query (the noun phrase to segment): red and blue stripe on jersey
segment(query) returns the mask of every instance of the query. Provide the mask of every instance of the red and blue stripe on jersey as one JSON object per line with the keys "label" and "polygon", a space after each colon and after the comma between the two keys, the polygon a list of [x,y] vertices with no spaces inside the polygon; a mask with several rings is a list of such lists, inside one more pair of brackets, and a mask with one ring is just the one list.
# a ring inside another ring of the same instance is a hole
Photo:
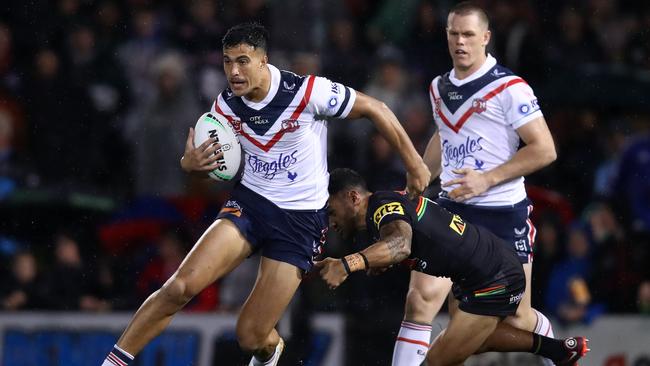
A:
{"label": "red and blue stripe on jersey", "polygon": [[[277,123],[279,118],[289,107],[305,81],[307,81],[307,86],[299,104],[293,112],[288,120],[297,120],[307,105],[309,101],[313,87],[315,76],[299,76],[290,72],[285,71],[281,71],[281,81],[277,92],[271,102],[270,102],[260,110],[256,110],[246,105],[241,98],[233,95],[230,89],[226,89],[220,96],[236,116],[240,119],[237,121],[231,116],[223,112],[219,105],[218,101],[215,101],[215,110],[226,117],[237,130],[238,133],[264,152],[268,152],[282,137],[288,130],[282,128],[274,134],[270,140],[264,143],[247,132],[242,128],[241,123],[245,123],[247,127],[251,129],[254,134],[259,136],[263,136]],[[268,121],[268,123],[260,124],[254,124],[252,118],[258,116]]]}
{"label": "red and blue stripe on jersey", "polygon": [[479,99],[484,103],[490,99],[497,95],[510,86],[519,83],[526,82],[520,78],[511,79],[482,96],[477,98],[472,98],[475,94],[496,80],[515,75],[512,71],[497,64],[493,68],[477,79],[465,84],[458,86],[454,85],[450,80],[450,73],[448,72],[440,77],[437,84],[437,94],[431,83],[429,90],[431,97],[435,102],[435,111],[440,117],[443,122],[452,130],[457,133],[471,116],[480,110],[480,106],[474,105],[467,109],[465,113],[457,119],[456,123],[452,123],[453,118],[445,115],[440,107],[440,102],[444,103],[445,107],[453,114],[465,103],[473,103],[474,100]]}

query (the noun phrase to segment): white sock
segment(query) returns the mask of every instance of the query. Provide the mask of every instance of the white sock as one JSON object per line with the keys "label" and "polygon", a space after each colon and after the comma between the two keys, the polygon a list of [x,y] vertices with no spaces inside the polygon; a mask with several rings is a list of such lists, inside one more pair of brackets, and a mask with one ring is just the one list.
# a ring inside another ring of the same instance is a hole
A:
{"label": "white sock", "polygon": [[268,365],[274,360],[275,352],[274,350],[274,352],[268,360],[264,361],[259,360],[256,356],[253,356],[253,360],[252,360],[251,364],[257,366],[263,366]]}
{"label": "white sock", "polygon": [[424,360],[430,344],[431,332],[431,325],[424,325],[406,321],[402,321],[401,325],[395,345],[392,361],[392,366],[419,366]]}
{"label": "white sock", "polygon": [[543,314],[537,310],[533,309],[537,316],[537,324],[533,332],[550,338],[554,338],[554,333],[552,327],[552,325],[547,317]]}
{"label": "white sock", "polygon": [[261,361],[255,356],[252,357],[249,366],[266,366],[270,365],[272,366],[277,365],[279,357],[280,357],[284,348],[284,342],[281,337],[280,340],[273,353],[269,359],[265,361]]}
{"label": "white sock", "polygon": [[134,358],[134,356],[123,350],[115,344],[113,349],[108,355],[104,361],[101,366],[127,366]]}

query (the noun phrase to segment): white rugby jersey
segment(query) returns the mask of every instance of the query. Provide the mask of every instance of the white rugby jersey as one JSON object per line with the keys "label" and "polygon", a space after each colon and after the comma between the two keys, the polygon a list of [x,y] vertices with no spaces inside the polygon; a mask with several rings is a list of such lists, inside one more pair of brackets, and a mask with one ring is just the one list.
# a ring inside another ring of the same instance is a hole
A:
{"label": "white rugby jersey", "polygon": [[[537,99],[531,88],[525,81],[497,63],[494,57],[488,55],[487,60],[481,68],[467,78],[460,80],[456,79],[454,70],[433,79],[429,89],[433,110],[434,119],[439,129],[442,153],[441,158],[442,171],[439,178],[444,182],[460,177],[451,170],[463,168],[469,168],[483,172],[488,171],[510,160],[517,151],[520,139],[516,129],[542,115]],[[514,204],[526,198],[524,178],[520,177],[493,187],[482,194],[465,201],[465,203],[489,206],[501,206]],[[457,186],[443,187],[442,195],[449,192]]]}
{"label": "white rugby jersey", "polygon": [[267,96],[260,102],[253,102],[243,97],[236,97],[229,88],[220,94],[212,107],[212,111],[225,115],[236,130],[244,152],[244,168],[242,184],[284,209],[299,210],[319,209],[324,207],[328,198],[328,187],[329,175],[327,165],[327,124],[326,117],[343,118],[348,115],[355,101],[356,95],[355,90],[322,77],[312,76],[299,76],[289,71],[281,71],[268,63],[271,74],[271,85]]}

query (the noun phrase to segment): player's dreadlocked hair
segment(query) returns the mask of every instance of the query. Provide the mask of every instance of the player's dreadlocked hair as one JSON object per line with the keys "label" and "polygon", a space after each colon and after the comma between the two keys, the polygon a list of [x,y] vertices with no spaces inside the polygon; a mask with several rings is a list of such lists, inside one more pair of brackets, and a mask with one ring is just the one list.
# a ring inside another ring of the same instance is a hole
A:
{"label": "player's dreadlocked hair", "polygon": [[247,44],[256,49],[262,49],[267,52],[267,49],[269,34],[265,27],[257,23],[242,23],[230,28],[222,39],[223,48],[229,48],[234,47],[240,44]]}
{"label": "player's dreadlocked hair", "polygon": [[368,191],[366,183],[364,179],[360,174],[355,171],[351,169],[345,168],[338,168],[333,170],[330,174],[330,178],[328,192],[329,190],[330,195],[334,195],[342,191],[353,188],[359,189],[363,191]]}

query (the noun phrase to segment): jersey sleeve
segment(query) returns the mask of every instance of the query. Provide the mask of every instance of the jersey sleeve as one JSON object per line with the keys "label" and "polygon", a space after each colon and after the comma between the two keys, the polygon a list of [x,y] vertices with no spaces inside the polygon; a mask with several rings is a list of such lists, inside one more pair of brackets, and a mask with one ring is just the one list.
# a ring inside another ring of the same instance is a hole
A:
{"label": "jersey sleeve", "polygon": [[314,83],[312,94],[310,100],[310,105],[315,115],[326,117],[341,118],[345,118],[349,114],[356,99],[356,91],[351,88],[323,77],[316,77]]}
{"label": "jersey sleeve", "polygon": [[369,221],[374,232],[378,233],[382,226],[387,224],[396,220],[403,220],[412,225],[413,221],[412,214],[409,210],[406,196],[395,192],[377,192],[370,197],[368,213],[373,216],[371,216]]}
{"label": "jersey sleeve", "polygon": [[428,93],[431,106],[432,116],[434,126],[436,129],[434,132],[438,130],[438,120],[439,118],[437,109],[436,98],[435,94],[434,89],[440,77],[438,75],[437,77],[433,79],[431,83],[429,84]]}
{"label": "jersey sleeve", "polygon": [[537,118],[543,116],[537,99],[531,87],[526,82],[519,82],[509,87],[504,90],[503,99],[504,114],[506,123],[514,129],[516,129]]}

